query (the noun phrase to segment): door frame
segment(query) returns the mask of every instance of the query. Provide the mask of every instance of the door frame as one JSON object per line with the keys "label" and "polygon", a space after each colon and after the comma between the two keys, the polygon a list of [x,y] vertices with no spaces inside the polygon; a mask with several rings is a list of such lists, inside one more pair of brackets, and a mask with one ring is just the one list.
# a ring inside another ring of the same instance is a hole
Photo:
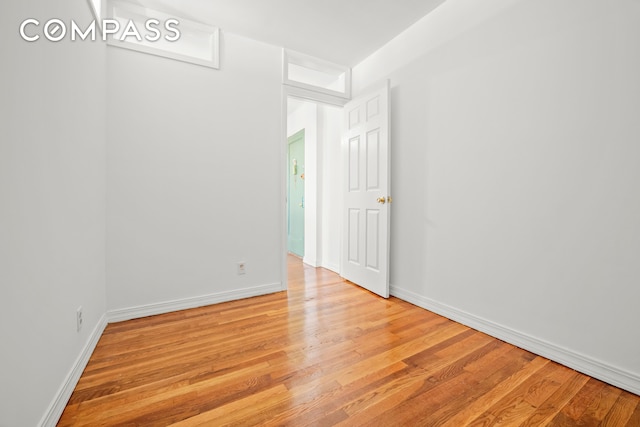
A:
{"label": "door frame", "polygon": [[280,225],[281,229],[281,276],[282,278],[281,289],[286,291],[288,287],[288,280],[287,257],[288,253],[287,218],[287,189],[286,185],[287,175],[286,170],[288,159],[287,110],[287,102],[288,98],[293,98],[340,107],[344,107],[349,100],[324,93],[283,84],[281,95],[281,128],[280,161],[280,174],[281,204],[280,215],[281,221]]}

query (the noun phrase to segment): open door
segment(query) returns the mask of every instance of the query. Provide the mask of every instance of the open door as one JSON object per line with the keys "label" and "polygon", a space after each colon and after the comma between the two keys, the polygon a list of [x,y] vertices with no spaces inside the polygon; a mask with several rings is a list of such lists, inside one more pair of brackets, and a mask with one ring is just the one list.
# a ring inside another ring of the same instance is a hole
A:
{"label": "open door", "polygon": [[344,194],[344,219],[341,274],[344,278],[365,288],[385,298],[389,298],[389,252],[390,208],[391,198],[389,194],[390,166],[389,157],[389,82],[387,79],[382,85],[351,101],[343,108],[345,113],[343,143],[345,169],[343,190]]}

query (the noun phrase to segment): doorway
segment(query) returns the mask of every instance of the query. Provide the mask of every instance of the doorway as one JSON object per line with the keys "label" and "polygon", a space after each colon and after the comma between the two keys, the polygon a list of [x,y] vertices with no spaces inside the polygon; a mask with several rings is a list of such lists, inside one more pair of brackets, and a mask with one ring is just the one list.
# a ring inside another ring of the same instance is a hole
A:
{"label": "doorway", "polygon": [[[326,105],[316,98],[287,94],[285,106],[287,114],[283,118],[288,137],[301,129],[305,130],[304,254],[303,262],[314,267],[324,267],[385,298],[389,298],[390,205],[392,201],[389,186],[389,80],[371,87],[352,100],[338,107]],[[295,201],[287,200],[287,209]],[[343,135],[343,116],[346,121]],[[288,173],[283,167],[283,176]]]}
{"label": "doorway", "polygon": [[[287,205],[286,209],[287,233],[287,252],[300,256],[305,264],[315,267],[324,267],[338,273],[340,272],[341,226],[341,207],[340,186],[342,174],[341,152],[342,108],[311,100],[288,96],[286,110],[287,149],[286,182]],[[289,229],[294,226],[303,217],[304,226],[302,234],[304,238],[302,250],[295,250],[289,238]],[[291,156],[291,143],[304,134],[304,165],[302,170],[299,157]],[[302,184],[304,197],[292,191],[295,184]],[[297,175],[293,174],[293,159],[297,162]]]}

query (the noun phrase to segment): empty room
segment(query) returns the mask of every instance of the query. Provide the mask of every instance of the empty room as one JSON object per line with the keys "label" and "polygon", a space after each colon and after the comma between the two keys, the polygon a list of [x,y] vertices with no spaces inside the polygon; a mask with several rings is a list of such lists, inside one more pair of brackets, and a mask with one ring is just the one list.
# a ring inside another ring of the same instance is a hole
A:
{"label": "empty room", "polygon": [[640,0],[267,0],[28,0],[1,4],[0,274],[0,427],[129,425],[454,426],[480,425],[640,426]]}

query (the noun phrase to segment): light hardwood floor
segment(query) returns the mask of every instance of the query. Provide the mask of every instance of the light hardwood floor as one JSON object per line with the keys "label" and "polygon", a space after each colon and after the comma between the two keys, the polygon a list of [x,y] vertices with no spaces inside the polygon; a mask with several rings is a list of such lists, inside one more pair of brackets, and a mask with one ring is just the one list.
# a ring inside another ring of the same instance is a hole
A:
{"label": "light hardwood floor", "polygon": [[303,266],[297,258],[289,257],[289,291],[254,298],[108,325],[59,422],[59,426],[194,426],[198,425],[387,426],[487,426],[491,425],[640,426],[640,398],[636,396],[397,299],[384,300],[342,280],[330,271]]}

